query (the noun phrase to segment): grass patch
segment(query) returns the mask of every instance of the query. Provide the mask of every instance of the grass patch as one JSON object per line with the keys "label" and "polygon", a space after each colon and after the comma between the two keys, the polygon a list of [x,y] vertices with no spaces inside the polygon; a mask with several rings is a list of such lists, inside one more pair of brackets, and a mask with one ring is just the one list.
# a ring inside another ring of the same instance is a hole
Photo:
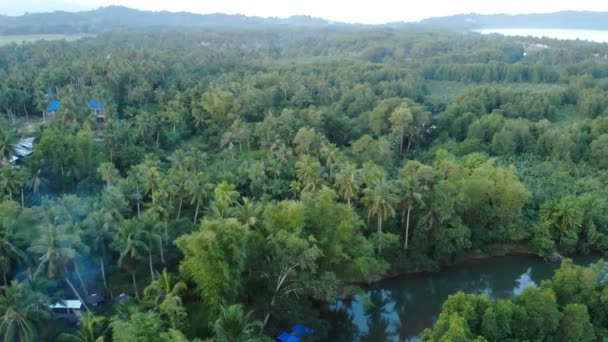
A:
{"label": "grass patch", "polygon": [[36,42],[43,40],[49,41],[54,40],[58,40],[73,41],[78,40],[82,38],[94,36],[93,35],[79,34],[70,35],[62,34],[32,34],[30,35],[0,35],[0,46],[6,45],[12,43],[18,43],[16,44]]}

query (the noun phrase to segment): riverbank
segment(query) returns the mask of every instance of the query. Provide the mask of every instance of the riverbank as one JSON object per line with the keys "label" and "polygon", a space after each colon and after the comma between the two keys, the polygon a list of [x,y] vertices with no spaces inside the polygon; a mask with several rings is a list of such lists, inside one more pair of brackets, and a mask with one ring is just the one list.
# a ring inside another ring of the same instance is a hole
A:
{"label": "riverbank", "polygon": [[382,282],[408,276],[441,272],[453,267],[475,260],[484,260],[494,258],[525,256],[539,258],[539,260],[547,261],[548,259],[539,255],[527,245],[519,244],[502,244],[498,243],[492,245],[489,253],[472,253],[474,252],[465,253],[462,257],[458,258],[453,262],[444,266],[440,270],[434,271],[417,268],[415,269],[391,273],[381,276],[368,279],[351,282],[344,286],[338,290],[338,296],[339,300],[351,300],[362,289],[366,290]]}
{"label": "riverbank", "polygon": [[[331,321],[332,327],[340,327],[332,330],[332,337],[339,336],[341,341],[361,341],[364,336],[366,341],[375,342],[414,340],[426,328],[433,326],[441,310],[442,305],[449,296],[459,292],[486,295],[493,299],[503,299],[510,298],[521,293],[528,287],[540,285],[543,281],[551,278],[561,264],[547,261],[530,251],[517,248],[509,249],[513,254],[504,255],[495,251],[491,253],[470,255],[437,272],[419,272],[387,279],[364,287],[364,292],[360,292],[350,300],[343,300],[328,306],[324,317]],[[575,263],[586,266],[602,258],[600,254],[571,256]],[[345,332],[350,333],[348,337],[344,338]]]}

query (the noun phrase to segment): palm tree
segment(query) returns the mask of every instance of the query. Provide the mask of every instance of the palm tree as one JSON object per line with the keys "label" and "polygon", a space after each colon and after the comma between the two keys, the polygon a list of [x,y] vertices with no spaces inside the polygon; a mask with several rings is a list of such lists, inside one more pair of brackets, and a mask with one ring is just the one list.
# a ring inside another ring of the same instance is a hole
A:
{"label": "palm tree", "polygon": [[193,222],[196,223],[201,205],[207,196],[207,191],[206,178],[203,172],[197,172],[193,177],[189,177],[186,183],[186,189],[190,198],[190,204],[196,204],[195,212]]}
{"label": "palm tree", "polygon": [[102,342],[106,339],[104,339],[105,330],[100,329],[103,325],[105,321],[105,318],[101,316],[96,316],[90,312],[86,312],[81,315],[79,319],[80,323],[80,327],[79,331],[74,334],[70,333],[61,333],[58,340],[62,342]]}
{"label": "palm tree", "polygon": [[105,162],[100,164],[97,170],[97,171],[100,175],[102,180],[106,183],[106,186],[110,186],[119,178],[119,174],[118,171],[111,162]]}
{"label": "palm tree", "polygon": [[255,338],[261,330],[262,326],[262,322],[258,321],[251,321],[252,312],[244,313],[243,306],[239,304],[227,306],[221,306],[219,316],[212,326],[214,334],[214,339],[219,342],[244,342],[255,341]]}
{"label": "palm tree", "polygon": [[339,151],[338,147],[335,144],[331,143],[330,144],[326,144],[321,147],[320,152],[323,157],[325,160],[325,165],[328,167],[329,171],[329,180],[331,181],[333,177],[333,167],[336,163],[338,157]]}
{"label": "palm tree", "polygon": [[[158,223],[162,223],[162,227],[164,227],[164,241],[168,246],[169,239],[168,232],[169,206],[168,195],[166,191],[162,190],[152,194],[152,203],[147,204],[148,208],[145,213],[151,217],[156,219]],[[162,246],[162,240],[163,238],[162,233],[160,236]],[[163,259],[163,264],[164,262],[164,256]]]}
{"label": "palm tree", "polygon": [[340,170],[336,175],[335,180],[335,185],[338,189],[339,193],[342,198],[346,199],[349,206],[351,205],[351,200],[356,197],[359,190],[359,170],[357,170],[353,164],[349,163],[345,163]]}
{"label": "palm tree", "polygon": [[409,231],[410,225],[410,216],[411,212],[416,205],[424,205],[423,201],[422,196],[417,188],[417,183],[410,177],[405,178],[400,181],[401,194],[401,205],[403,209],[401,217],[402,228],[405,220],[404,250],[407,250],[408,246]]}
{"label": "palm tree", "polygon": [[154,162],[150,161],[145,161],[141,166],[141,170],[140,175],[143,186],[146,194],[151,196],[154,202],[154,197],[151,195],[155,193],[160,189],[161,181],[163,177],[160,171]]}
{"label": "palm tree", "polygon": [[384,178],[381,178],[373,183],[372,185],[364,190],[363,204],[368,208],[368,216],[376,216],[378,221],[377,220],[378,233],[382,233],[382,225],[384,220],[395,215],[395,209],[394,207],[398,200],[393,182],[388,181]]}
{"label": "palm tree", "polygon": [[[8,285],[7,278],[7,273],[11,271],[11,266],[25,260],[26,256],[24,252],[17,246],[16,235],[17,233],[9,223],[0,221],[0,266],[3,277],[4,285]],[[13,204],[16,208],[16,205],[12,202],[8,202]]]}
{"label": "palm tree", "polygon": [[112,212],[112,211],[103,208],[92,211],[89,216],[83,221],[84,226],[88,228],[86,232],[90,239],[90,244],[99,254],[101,272],[105,288],[108,288],[105,270],[105,260],[107,257],[106,246],[111,241],[113,234],[113,228],[116,224],[118,220]]}
{"label": "palm tree", "polygon": [[149,248],[146,244],[146,236],[139,223],[133,219],[122,221],[119,226],[114,239],[112,246],[120,255],[118,262],[119,267],[124,267],[131,272],[135,295],[138,301],[139,299],[139,294],[137,288],[137,282],[135,272],[137,262],[144,258],[144,254],[148,252]]}
{"label": "palm tree", "polygon": [[246,197],[243,197],[242,204],[237,204],[237,210],[236,215],[240,222],[249,227],[254,227],[261,213],[261,208],[255,201],[250,199]]}
{"label": "palm tree", "polygon": [[322,182],[322,167],[318,159],[309,155],[304,155],[295,163],[296,169],[296,173],[299,180],[304,186],[303,190],[307,190],[316,191],[320,186]]}
{"label": "palm tree", "polygon": [[75,235],[67,232],[65,225],[56,225],[47,222],[39,226],[37,236],[26,251],[40,255],[39,263],[34,274],[35,277],[39,276],[45,269],[49,279],[58,276],[62,276],[73,292],[81,301],[87,310],[89,310],[87,306],[77,290],[70,280],[67,268],[67,264],[75,259],[78,253],[75,248],[77,243],[75,240]]}
{"label": "palm tree", "polygon": [[9,194],[9,199],[13,201],[13,194],[18,191],[19,187],[19,182],[18,175],[16,171],[16,168],[10,165],[5,165],[0,168],[0,176],[1,174],[0,182],[0,186],[5,192]]}
{"label": "palm tree", "polygon": [[31,173],[26,185],[28,189],[32,190],[35,194],[39,194],[40,188],[42,184],[43,180],[41,174],[41,169],[39,169],[34,172]]}
{"label": "palm tree", "polygon": [[163,315],[168,316],[172,329],[177,329],[181,328],[182,322],[185,317],[185,311],[182,305],[181,294],[187,290],[186,284],[182,282],[178,282],[174,283],[170,274],[164,269],[162,274],[157,274],[157,279],[152,281],[150,285],[144,289],[144,296],[153,301],[155,307],[159,308],[159,309]]}
{"label": "palm tree", "polygon": [[33,293],[22,283],[14,282],[10,285],[5,285],[0,287],[0,331],[3,341],[28,342],[36,340],[35,325],[39,322],[48,317],[47,305],[39,302],[41,297]]}
{"label": "palm tree", "polygon": [[13,146],[15,141],[13,132],[4,128],[0,128],[0,165],[7,164],[10,159],[14,153],[14,148]]}

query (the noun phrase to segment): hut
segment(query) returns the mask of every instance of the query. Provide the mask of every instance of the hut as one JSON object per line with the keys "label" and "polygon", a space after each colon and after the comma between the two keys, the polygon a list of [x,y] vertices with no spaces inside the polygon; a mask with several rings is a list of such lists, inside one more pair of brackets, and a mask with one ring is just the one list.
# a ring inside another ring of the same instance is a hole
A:
{"label": "hut", "polygon": [[49,104],[46,111],[45,116],[49,118],[53,118],[55,113],[60,109],[60,101],[58,100],[52,100]]}
{"label": "hut", "polygon": [[104,123],[105,119],[104,113],[105,107],[104,105],[92,99],[88,101],[88,104],[89,108],[93,110],[93,113],[97,122]]}
{"label": "hut", "polygon": [[60,319],[65,319],[69,322],[73,324],[77,324],[79,322],[80,312],[84,304],[79,300],[64,300],[48,306],[54,315],[55,318]]}

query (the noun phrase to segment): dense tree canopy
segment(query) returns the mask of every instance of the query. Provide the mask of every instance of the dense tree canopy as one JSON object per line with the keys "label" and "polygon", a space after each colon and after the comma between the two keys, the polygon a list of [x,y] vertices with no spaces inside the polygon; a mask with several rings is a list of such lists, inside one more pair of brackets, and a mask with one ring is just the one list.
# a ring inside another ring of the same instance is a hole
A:
{"label": "dense tree canopy", "polygon": [[[103,337],[116,341],[264,340],[298,321],[317,329],[316,340],[327,338],[330,327],[323,317],[326,305],[370,282],[405,271],[436,270],[472,255],[485,255],[510,246],[541,255],[608,252],[608,109],[608,68],[596,62],[595,54],[606,54],[606,45],[527,38],[510,38],[413,29],[349,27],[235,29],[152,29],[108,32],[74,41],[48,41],[0,46],[0,269],[3,285],[0,289],[0,336],[6,340],[58,339],[47,306],[60,298],[86,298],[94,289],[114,298],[123,292],[133,299],[83,316],[80,331],[66,327],[62,338],[93,341]],[[508,301],[460,294],[448,300],[436,326],[423,335],[427,340],[590,339],[606,334],[602,264],[584,270],[566,263],[552,281]],[[33,154],[10,163],[21,138],[35,137]],[[525,45],[545,43],[549,48],[523,56]],[[88,107],[91,98],[105,106],[101,111]],[[52,100],[60,100],[59,110],[48,111]]]}

